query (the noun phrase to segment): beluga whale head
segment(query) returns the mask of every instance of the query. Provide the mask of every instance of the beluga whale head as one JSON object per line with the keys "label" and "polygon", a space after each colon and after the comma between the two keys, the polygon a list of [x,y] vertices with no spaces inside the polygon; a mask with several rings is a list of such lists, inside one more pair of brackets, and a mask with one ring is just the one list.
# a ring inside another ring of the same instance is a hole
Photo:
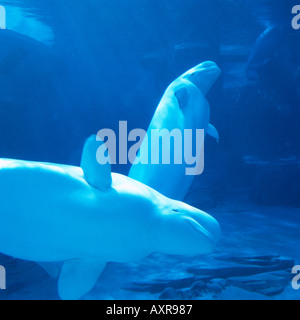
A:
{"label": "beluga whale head", "polygon": [[213,217],[206,213],[181,201],[172,200],[168,199],[168,204],[165,208],[161,210],[161,219],[158,228],[158,239],[159,251],[167,254],[182,255],[189,255],[206,254],[213,251],[221,236],[221,230],[218,222]]}
{"label": "beluga whale head", "polygon": [[189,70],[180,77],[185,79],[191,82],[205,95],[206,95],[220,75],[221,71],[217,65],[216,64],[216,63],[210,61],[206,61],[206,62],[201,63]]}

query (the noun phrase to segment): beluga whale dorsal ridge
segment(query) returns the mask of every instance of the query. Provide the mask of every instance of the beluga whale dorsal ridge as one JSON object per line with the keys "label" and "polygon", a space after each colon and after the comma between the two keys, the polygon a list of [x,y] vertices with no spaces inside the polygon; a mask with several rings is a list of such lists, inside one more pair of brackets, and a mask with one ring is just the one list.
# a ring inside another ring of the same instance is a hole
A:
{"label": "beluga whale dorsal ridge", "polygon": [[[212,251],[220,237],[220,227],[216,220],[205,212],[181,202],[168,198],[140,182],[120,174],[110,172],[107,166],[98,168],[95,161],[97,150],[103,142],[97,141],[95,135],[88,139],[84,147],[81,163],[82,167],[8,159],[0,159],[0,221],[1,225],[0,242],[0,252],[17,258],[41,263],[62,264],[61,270],[51,272],[54,276],[59,273],[58,286],[59,296],[63,299],[79,299],[94,287],[107,262],[117,262],[122,263],[140,260],[154,252],[182,255],[191,255],[208,253]],[[100,186],[102,181],[105,187]]]}
{"label": "beluga whale dorsal ridge", "polygon": [[[215,127],[210,124],[210,106],[205,96],[219,76],[221,72],[217,65],[213,62],[207,61],[196,66],[186,72],[171,83],[165,92],[157,108],[147,131],[147,141],[143,141],[138,154],[148,154],[148,163],[144,163],[138,162],[133,164],[128,176],[153,188],[168,197],[179,200],[183,200],[187,193],[192,183],[194,176],[186,174],[186,164],[151,164],[151,150],[160,150],[161,146],[159,144],[152,149],[151,142],[151,133],[155,130],[161,130],[166,129],[170,132],[173,130],[179,129],[184,136],[184,129],[191,129],[193,130],[204,129],[204,135],[209,134],[218,141],[219,139],[219,134]],[[202,151],[197,154],[195,162],[196,166],[203,159],[204,145],[196,146]],[[174,150],[171,148],[170,156],[172,157]],[[197,170],[197,174],[201,174],[201,170]],[[163,132],[162,137],[168,136]]]}

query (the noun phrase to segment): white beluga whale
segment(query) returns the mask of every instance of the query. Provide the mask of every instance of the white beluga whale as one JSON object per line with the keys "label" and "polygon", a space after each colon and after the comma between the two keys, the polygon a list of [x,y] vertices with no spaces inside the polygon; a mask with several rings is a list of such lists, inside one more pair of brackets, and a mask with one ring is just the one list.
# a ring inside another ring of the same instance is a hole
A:
{"label": "white beluga whale", "polygon": [[7,159],[0,159],[0,252],[21,259],[42,263],[56,263],[63,264],[59,272],[58,289],[59,296],[63,299],[79,299],[94,287],[107,262],[128,262],[141,259],[154,252],[184,255],[204,254],[212,251],[220,236],[220,228],[218,222],[206,213],[179,201],[169,199],[146,185],[120,174],[111,173],[110,164],[100,165],[96,159],[97,148],[104,142],[97,142],[95,135],[86,140],[82,156],[81,167]]}
{"label": "white beluga whale", "polygon": [[[173,163],[166,165],[161,162],[158,164],[151,163],[151,151],[156,150],[161,150],[162,147],[159,142],[151,142],[151,135],[153,131],[167,129],[168,132],[179,129],[183,135],[185,129],[193,130],[204,129],[204,137],[207,133],[219,141],[219,135],[217,131],[213,126],[209,124],[210,118],[210,107],[205,96],[219,76],[221,72],[217,65],[213,62],[204,62],[191,69],[172,82],[165,92],[158,106],[147,131],[147,139],[143,139],[137,159],[143,154],[148,154],[148,159],[147,163],[140,161],[133,164],[129,173],[130,177],[143,183],[158,191],[168,197],[179,200],[183,200],[189,189],[192,183],[194,176],[202,172],[201,168],[196,168],[196,174],[186,174],[186,165],[184,161],[180,164]],[[204,140],[203,138],[202,145],[196,145],[198,151],[195,157],[196,166],[203,165]],[[174,146],[171,145],[170,156],[174,155]],[[168,133],[163,133],[162,131],[162,137],[166,138]],[[182,153],[184,151],[179,150],[178,152]],[[157,147],[152,145],[156,143]]]}

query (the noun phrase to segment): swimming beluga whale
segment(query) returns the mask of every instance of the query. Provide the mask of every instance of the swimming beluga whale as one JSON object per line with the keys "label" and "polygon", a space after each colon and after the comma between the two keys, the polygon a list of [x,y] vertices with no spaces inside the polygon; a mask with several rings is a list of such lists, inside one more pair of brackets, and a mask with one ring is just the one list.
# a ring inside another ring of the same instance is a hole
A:
{"label": "swimming beluga whale", "polygon": [[[151,133],[155,130],[159,130],[166,129],[170,132],[178,129],[184,134],[184,129],[190,129],[195,130],[200,129],[204,129],[204,135],[209,134],[217,140],[219,140],[219,135],[216,129],[209,123],[210,119],[210,107],[205,96],[208,92],[219,76],[221,72],[217,65],[213,62],[208,61],[200,64],[186,72],[169,85],[162,98],[158,106],[147,131],[147,139],[142,141],[138,156],[148,154],[148,163],[137,162],[132,165],[128,176],[153,188],[168,197],[179,200],[183,200],[189,189],[193,181],[194,175],[186,175],[186,163],[178,164],[173,163],[166,165],[161,163],[157,164],[151,163],[151,151],[153,147],[153,140],[151,143]],[[197,153],[195,163],[201,163],[200,159],[203,155],[204,145],[196,146],[202,151]],[[161,147],[159,142],[155,149],[159,150]],[[167,133],[162,133],[162,137],[166,137]],[[173,156],[173,148],[169,154]],[[198,174],[202,173],[198,170]]]}
{"label": "swimming beluga whale", "polygon": [[43,263],[63,263],[59,273],[58,292],[61,299],[79,299],[94,287],[107,262],[128,262],[141,259],[154,252],[184,255],[204,254],[212,251],[220,236],[220,228],[218,222],[208,214],[184,203],[167,198],[149,187],[124,175],[111,172],[110,164],[99,165],[96,158],[96,150],[103,142],[98,142],[95,135],[86,140],[82,156],[81,167],[8,159],[0,159],[0,252],[21,259]]}

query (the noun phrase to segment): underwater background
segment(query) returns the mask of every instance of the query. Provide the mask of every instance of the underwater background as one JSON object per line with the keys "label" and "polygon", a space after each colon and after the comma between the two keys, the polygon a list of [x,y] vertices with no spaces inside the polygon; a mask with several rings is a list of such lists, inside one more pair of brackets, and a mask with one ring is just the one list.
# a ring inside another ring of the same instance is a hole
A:
{"label": "underwater background", "polygon": [[[210,60],[216,62],[222,71],[222,75],[208,95],[211,111],[211,121],[219,132],[221,140],[217,143],[208,136],[205,142],[205,172],[196,178],[185,202],[206,211],[218,220],[222,229],[222,238],[213,254],[189,258],[154,254],[137,263],[127,264],[109,263],[96,287],[83,299],[300,299],[300,292],[292,288],[292,267],[300,263],[298,245],[300,238],[300,31],[292,28],[292,7],[300,2],[281,0],[92,0],[39,0],[14,1],[0,1],[6,10],[6,30],[0,30],[0,157],[79,165],[83,143],[88,136],[103,128],[111,128],[118,132],[119,121],[128,120],[128,130],[135,128],[146,129],[167,86],[179,75],[202,61]],[[0,290],[0,299],[58,299],[56,284],[37,264],[0,255],[0,264],[7,268],[7,290]],[[125,174],[129,172],[129,165],[113,165],[113,171]]]}

